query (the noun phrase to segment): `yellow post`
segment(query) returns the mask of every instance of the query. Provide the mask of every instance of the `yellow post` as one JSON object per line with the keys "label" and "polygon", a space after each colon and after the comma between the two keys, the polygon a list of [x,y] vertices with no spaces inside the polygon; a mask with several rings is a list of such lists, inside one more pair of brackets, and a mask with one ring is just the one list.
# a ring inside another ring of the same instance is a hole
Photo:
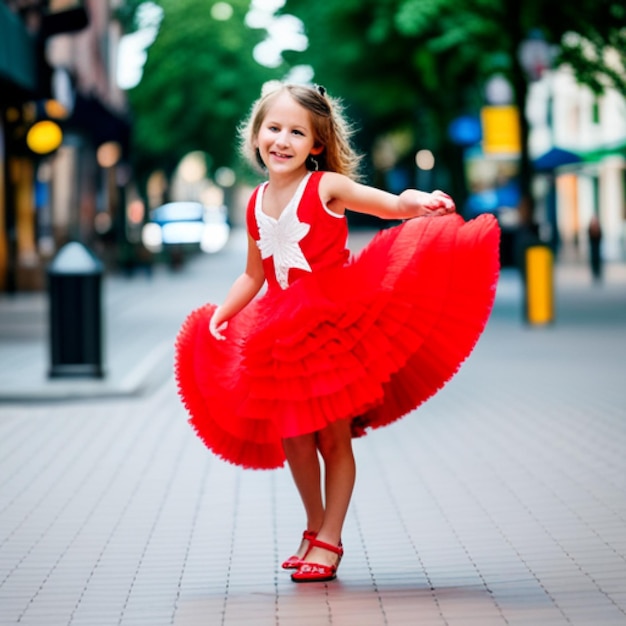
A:
{"label": "yellow post", "polygon": [[531,324],[546,324],[552,322],[554,318],[553,267],[553,258],[552,251],[547,246],[536,245],[526,248],[526,307],[527,321]]}

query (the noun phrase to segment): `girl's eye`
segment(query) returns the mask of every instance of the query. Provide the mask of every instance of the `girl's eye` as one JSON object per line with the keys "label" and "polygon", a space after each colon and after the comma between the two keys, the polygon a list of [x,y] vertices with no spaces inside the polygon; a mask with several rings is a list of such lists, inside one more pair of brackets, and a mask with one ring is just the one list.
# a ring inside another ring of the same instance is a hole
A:
{"label": "girl's eye", "polygon": [[298,135],[303,136],[303,132],[299,130],[294,130],[293,133],[294,134]]}

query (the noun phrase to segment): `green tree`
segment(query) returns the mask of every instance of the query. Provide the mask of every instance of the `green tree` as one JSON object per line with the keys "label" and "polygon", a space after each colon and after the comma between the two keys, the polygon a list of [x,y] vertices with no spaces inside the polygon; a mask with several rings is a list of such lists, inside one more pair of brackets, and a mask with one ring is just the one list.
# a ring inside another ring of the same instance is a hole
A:
{"label": "green tree", "polygon": [[[291,62],[309,63],[315,68],[317,78],[352,104],[366,121],[364,127],[377,133],[410,126],[422,145],[429,142],[446,161],[453,175],[452,186],[456,198],[464,198],[459,153],[445,138],[449,123],[460,113],[478,110],[483,101],[483,88],[487,80],[496,73],[505,74],[512,86],[516,105],[523,112],[530,78],[520,61],[520,48],[531,32],[539,30],[546,41],[558,51],[552,62],[570,64],[579,80],[599,94],[609,84],[626,94],[626,8],[621,0],[572,0],[568,3],[549,4],[541,0],[333,0],[316,4],[303,0],[288,0],[283,11],[297,15],[305,24],[310,46],[304,53],[293,53],[288,57]],[[528,155],[528,124],[521,115],[522,150],[520,168],[522,192],[527,201],[527,221],[532,221],[533,205],[530,192],[531,166]],[[605,53],[610,46],[614,54],[611,64],[607,64]]]}
{"label": "green tree", "polygon": [[[479,69],[478,78],[482,84],[497,71],[507,76],[513,88],[515,103],[519,111],[524,112],[530,76],[521,55],[522,47],[532,32],[538,33],[555,51],[554,59],[543,59],[556,66],[568,62],[580,82],[587,84],[598,95],[609,85],[626,95],[626,8],[623,3],[612,0],[573,0],[568,3],[549,4],[539,0],[440,0],[427,3],[437,12],[428,21],[442,19],[440,31],[433,43],[434,48],[448,57],[444,67],[457,77],[455,57],[449,55],[471,41],[468,60]],[[528,121],[522,113],[520,119],[521,135],[520,182],[525,211],[521,216],[527,224],[533,221],[534,205],[531,189],[532,168],[528,151]],[[404,0],[397,15],[397,22],[401,31],[411,36],[424,34],[423,5],[417,0]],[[606,53],[609,48],[617,55],[614,66],[606,64]]]}
{"label": "green tree", "polygon": [[[157,4],[164,10],[157,37],[149,48],[142,78],[139,84],[128,92],[133,115],[133,149],[135,172],[143,179],[157,168],[170,174],[184,155],[197,149],[208,154],[210,171],[222,166],[234,166],[238,161],[237,128],[265,81],[276,76],[276,71],[261,66],[252,58],[253,47],[265,37],[265,31],[249,29],[244,22],[249,0],[231,0],[220,7],[225,13],[213,12],[214,3],[203,0],[158,0]],[[124,19],[131,25],[136,11],[142,3],[135,0],[126,5]],[[229,16],[228,5],[233,10]]]}

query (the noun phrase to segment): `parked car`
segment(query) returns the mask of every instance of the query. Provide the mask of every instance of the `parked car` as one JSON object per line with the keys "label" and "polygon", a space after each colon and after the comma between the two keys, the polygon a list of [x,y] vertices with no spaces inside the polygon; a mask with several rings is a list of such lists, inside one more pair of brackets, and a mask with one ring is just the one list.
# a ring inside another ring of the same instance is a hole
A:
{"label": "parked car", "polygon": [[230,227],[228,223],[226,206],[208,207],[198,202],[169,202],[153,210],[150,215],[150,220],[144,225],[142,233],[142,240],[145,247],[153,253],[165,252],[171,255],[180,255],[187,251],[200,251],[208,253],[217,252],[226,244],[230,231]]}

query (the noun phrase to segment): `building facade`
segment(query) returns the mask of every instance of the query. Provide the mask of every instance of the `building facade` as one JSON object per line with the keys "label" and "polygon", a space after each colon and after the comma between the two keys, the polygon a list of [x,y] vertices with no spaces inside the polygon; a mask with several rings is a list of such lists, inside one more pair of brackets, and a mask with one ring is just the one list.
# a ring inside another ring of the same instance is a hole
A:
{"label": "building facade", "polygon": [[[38,290],[44,288],[46,266],[59,248],[68,241],[76,240],[89,246],[99,246],[114,236],[123,189],[129,178],[127,161],[130,124],[124,93],[116,85],[117,52],[122,29],[115,12],[122,0],[13,0],[0,3],[0,25],[12,34],[0,43],[0,108],[2,112],[0,157],[2,161],[0,180],[0,291]],[[61,131],[57,143],[44,142],[43,148],[29,141],[37,122],[50,123]],[[26,49],[28,62],[19,71],[13,68]]]}
{"label": "building facade", "polygon": [[[589,228],[594,218],[599,221],[602,232],[602,257],[608,261],[625,261],[626,255],[626,99],[614,89],[608,89],[600,96],[595,95],[590,89],[577,83],[571,71],[565,67],[545,72],[530,90],[527,112],[531,125],[530,148],[535,157],[556,149],[574,155],[569,161],[555,167],[550,176],[538,176],[539,194],[544,200],[544,217],[550,213],[549,203],[554,201],[555,223],[562,252],[587,257],[589,252]],[[555,195],[550,194],[553,182]]]}

